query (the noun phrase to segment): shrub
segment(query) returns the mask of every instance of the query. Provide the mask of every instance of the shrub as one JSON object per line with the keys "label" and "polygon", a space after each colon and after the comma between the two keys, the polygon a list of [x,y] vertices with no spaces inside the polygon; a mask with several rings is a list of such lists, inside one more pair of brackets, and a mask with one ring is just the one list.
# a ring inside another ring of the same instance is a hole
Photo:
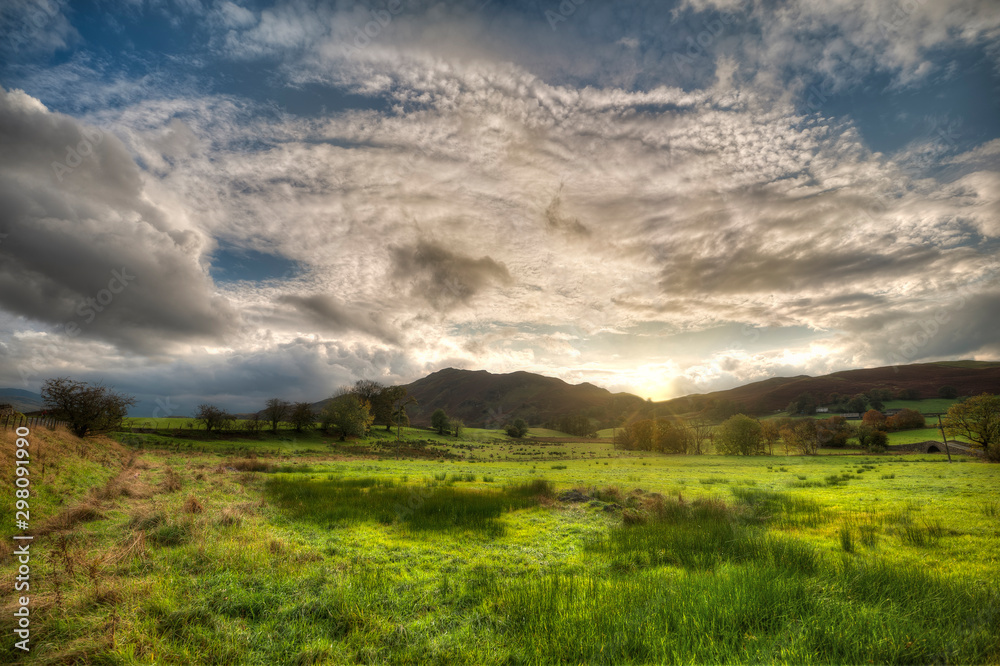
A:
{"label": "shrub", "polygon": [[923,414],[915,410],[905,408],[898,413],[886,419],[886,428],[893,431],[923,428],[927,424]]}

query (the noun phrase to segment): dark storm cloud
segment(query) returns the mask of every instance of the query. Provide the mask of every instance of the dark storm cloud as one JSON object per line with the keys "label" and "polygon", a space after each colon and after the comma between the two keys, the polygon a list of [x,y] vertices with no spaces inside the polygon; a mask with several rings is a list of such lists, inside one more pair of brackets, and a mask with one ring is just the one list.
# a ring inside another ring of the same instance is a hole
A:
{"label": "dark storm cloud", "polygon": [[101,339],[144,353],[158,353],[180,341],[217,340],[232,330],[236,315],[225,301],[213,295],[213,285],[197,262],[197,251],[203,242],[201,235],[173,221],[169,210],[154,204],[146,194],[141,173],[123,145],[115,136],[51,111],[20,91],[0,90],[0,231],[8,235],[0,241],[0,307],[37,321],[67,327],[67,333]]}
{"label": "dark storm cloud", "polygon": [[409,285],[410,295],[424,300],[436,308],[444,309],[456,303],[468,304],[479,294],[491,286],[512,283],[512,278],[506,266],[487,256],[476,259],[447,249],[433,242],[422,240],[411,246],[391,248],[392,277],[397,283]]}

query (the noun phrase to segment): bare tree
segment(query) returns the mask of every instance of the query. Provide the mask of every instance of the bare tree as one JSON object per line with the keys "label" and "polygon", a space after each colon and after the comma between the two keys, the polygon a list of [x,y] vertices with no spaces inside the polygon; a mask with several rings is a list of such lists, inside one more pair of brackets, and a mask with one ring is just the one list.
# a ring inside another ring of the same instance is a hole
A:
{"label": "bare tree", "polygon": [[58,418],[65,420],[74,434],[80,437],[96,434],[100,434],[120,429],[129,407],[134,406],[136,402],[134,397],[113,392],[108,387],[72,380],[67,377],[46,380],[41,389],[41,394],[46,409]]}
{"label": "bare tree", "polygon": [[235,418],[229,413],[211,404],[200,404],[194,420],[204,425],[207,431],[218,430],[224,430],[232,427]]}
{"label": "bare tree", "polygon": [[707,419],[701,418],[696,418],[688,421],[687,426],[690,432],[690,444],[689,453],[700,455],[705,453],[705,442],[711,439],[712,425]]}
{"label": "bare tree", "polygon": [[277,432],[279,424],[286,419],[291,406],[288,402],[277,398],[272,398],[267,401],[263,414],[266,421],[270,422],[272,432]]}
{"label": "bare tree", "polygon": [[258,413],[253,413],[243,423],[243,429],[249,434],[255,437],[258,436],[265,426],[267,424]]}
{"label": "bare tree", "polygon": [[297,433],[305,429],[311,428],[315,425],[316,419],[316,415],[313,411],[310,403],[306,402],[297,402],[291,408],[288,419]]}

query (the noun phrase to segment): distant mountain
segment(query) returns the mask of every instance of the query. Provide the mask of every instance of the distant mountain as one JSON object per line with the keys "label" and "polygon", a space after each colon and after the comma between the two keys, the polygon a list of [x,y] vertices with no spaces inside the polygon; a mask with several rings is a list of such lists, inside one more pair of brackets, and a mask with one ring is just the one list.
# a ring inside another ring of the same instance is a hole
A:
{"label": "distant mountain", "polygon": [[[499,427],[516,418],[522,418],[530,424],[540,424],[556,420],[563,416],[586,415],[601,421],[606,419],[612,408],[618,413],[628,413],[644,402],[640,397],[626,393],[614,393],[587,383],[572,385],[562,380],[522,371],[506,374],[494,374],[484,370],[475,371],[448,368],[435,372],[404,387],[419,402],[407,409],[412,425],[428,426],[434,411],[441,408],[452,418],[461,420],[469,427]],[[313,404],[313,408],[318,411],[330,400],[324,400]]]}
{"label": "distant mountain", "polygon": [[17,410],[23,413],[40,410],[43,404],[41,395],[26,390],[11,388],[0,388],[0,404],[10,404]]}
{"label": "distant mountain", "polygon": [[463,420],[469,426],[477,427],[490,426],[498,427],[515,418],[522,418],[530,424],[540,424],[555,420],[563,416],[585,413],[601,420],[613,406],[618,412],[645,402],[640,398],[628,393],[616,394],[588,383],[573,385],[562,380],[522,371],[506,374],[493,374],[483,370],[473,371],[448,368],[431,374],[407,386],[407,391],[420,403],[409,410],[411,421],[416,424],[429,424],[431,415],[438,408],[444,409],[449,416]]}
{"label": "distant mountain", "polygon": [[[609,423],[613,414],[620,419],[646,418],[671,414],[684,415],[711,413],[713,406],[723,403],[735,404],[744,412],[761,414],[781,410],[803,393],[809,393],[822,402],[833,393],[849,396],[875,389],[888,389],[894,394],[909,388],[920,398],[937,398],[939,387],[953,386],[960,395],[975,395],[983,392],[1000,393],[1000,363],[969,361],[952,361],[843,371],[821,376],[776,377],[726,390],[694,395],[653,403],[627,393],[614,393],[588,383],[573,385],[558,379],[521,371],[504,374],[448,368],[435,372],[404,387],[419,403],[408,408],[411,424],[419,426],[429,425],[432,412],[439,408],[471,427],[499,427],[516,418],[521,418],[533,425],[554,422],[565,416],[589,416],[593,423]],[[317,413],[327,403],[328,399],[312,404]]]}
{"label": "distant mountain", "polygon": [[823,402],[829,394],[853,395],[873,389],[888,389],[894,394],[903,389],[912,389],[920,399],[938,397],[938,389],[943,386],[953,386],[959,395],[976,395],[983,392],[1000,393],[1000,363],[973,361],[951,361],[947,362],[915,364],[843,371],[816,377],[806,375],[772,378],[727,390],[686,396],[659,403],[675,413],[701,411],[713,402],[728,401],[742,405],[751,411],[759,413],[783,409],[793,400],[805,392]]}

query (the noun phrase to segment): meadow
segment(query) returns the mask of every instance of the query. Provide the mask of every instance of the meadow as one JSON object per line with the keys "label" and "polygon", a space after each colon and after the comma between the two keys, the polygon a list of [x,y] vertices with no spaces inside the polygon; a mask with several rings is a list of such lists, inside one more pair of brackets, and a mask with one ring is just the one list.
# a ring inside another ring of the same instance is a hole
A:
{"label": "meadow", "polygon": [[[614,451],[608,442],[511,442],[500,436],[480,441],[438,441],[415,429],[401,445],[382,438],[346,447],[317,433],[290,441],[183,440],[179,448],[166,431],[81,442],[65,432],[39,430],[37,447],[50,455],[47,470],[34,480],[43,490],[37,500],[37,567],[32,576],[35,643],[23,663],[145,664],[544,663],[997,663],[1000,658],[1000,559],[1000,467],[963,457],[858,454],[782,457],[664,456]],[[0,552],[5,589],[12,589],[15,565],[8,549]],[[11,614],[5,612],[0,628],[10,636]]]}

